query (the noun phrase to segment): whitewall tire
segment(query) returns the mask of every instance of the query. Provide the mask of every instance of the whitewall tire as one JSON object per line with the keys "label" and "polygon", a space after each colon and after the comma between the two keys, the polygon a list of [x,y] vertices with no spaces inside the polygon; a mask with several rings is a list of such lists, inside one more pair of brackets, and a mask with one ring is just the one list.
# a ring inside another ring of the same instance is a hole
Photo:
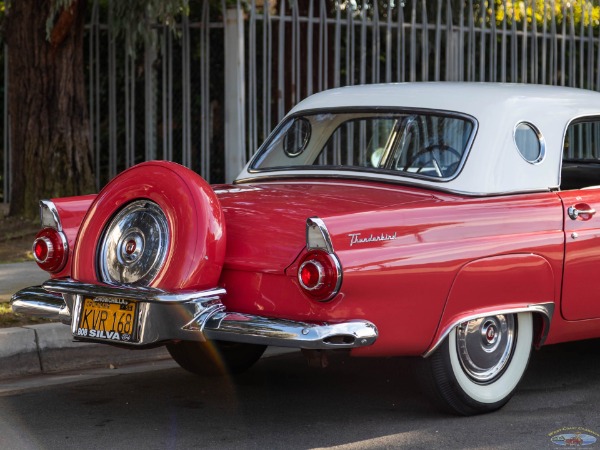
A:
{"label": "whitewall tire", "polygon": [[428,392],[440,406],[451,412],[466,415],[480,414],[497,410],[508,402],[527,368],[533,341],[533,321],[531,312],[483,317],[462,323],[453,329],[434,354],[424,361],[425,372],[422,379]]}

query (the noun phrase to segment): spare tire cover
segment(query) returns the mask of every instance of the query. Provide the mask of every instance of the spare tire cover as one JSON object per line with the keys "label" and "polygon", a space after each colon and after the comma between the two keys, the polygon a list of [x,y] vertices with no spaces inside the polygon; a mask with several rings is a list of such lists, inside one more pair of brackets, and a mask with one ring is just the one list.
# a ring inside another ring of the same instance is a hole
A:
{"label": "spare tire cover", "polygon": [[[152,272],[153,278],[145,283],[168,291],[209,289],[217,287],[224,260],[226,247],[224,218],[220,204],[213,190],[198,174],[178,164],[164,161],[151,161],[134,166],[115,177],[98,195],[88,211],[80,227],[73,252],[72,276],[76,281],[94,283],[99,281],[112,282],[101,275],[100,266],[101,245],[104,232],[113,219],[117,220],[130,209],[132,205],[140,204],[139,200],[149,200],[157,215],[166,219],[168,237],[164,257],[156,263],[159,267]],[[143,239],[137,245],[142,245]],[[135,248],[133,243],[129,246]]]}

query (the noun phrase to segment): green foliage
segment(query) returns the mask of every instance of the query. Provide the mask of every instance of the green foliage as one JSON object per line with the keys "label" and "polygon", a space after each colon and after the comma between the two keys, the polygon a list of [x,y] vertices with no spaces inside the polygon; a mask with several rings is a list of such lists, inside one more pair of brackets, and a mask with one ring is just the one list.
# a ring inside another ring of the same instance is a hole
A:
{"label": "green foliage", "polygon": [[[570,21],[571,16],[573,19],[573,24],[578,25],[582,23],[586,26],[592,25],[595,29],[600,26],[600,6],[595,6],[592,0],[533,0],[525,1],[495,0],[495,17],[498,24],[505,20],[509,23],[513,21],[520,23],[525,20],[529,23],[535,22],[539,25],[546,23],[550,23],[553,15],[557,24],[561,23],[565,20]],[[488,14],[491,16],[492,12],[488,3]]]}

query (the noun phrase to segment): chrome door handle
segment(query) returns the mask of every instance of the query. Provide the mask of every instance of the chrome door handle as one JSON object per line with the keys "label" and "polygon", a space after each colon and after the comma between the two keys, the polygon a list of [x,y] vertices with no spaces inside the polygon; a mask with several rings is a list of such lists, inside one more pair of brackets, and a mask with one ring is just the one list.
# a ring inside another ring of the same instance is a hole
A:
{"label": "chrome door handle", "polygon": [[597,212],[594,208],[584,209],[581,210],[576,208],[575,206],[572,206],[568,208],[568,213],[569,217],[573,220],[575,220],[581,215],[593,215]]}

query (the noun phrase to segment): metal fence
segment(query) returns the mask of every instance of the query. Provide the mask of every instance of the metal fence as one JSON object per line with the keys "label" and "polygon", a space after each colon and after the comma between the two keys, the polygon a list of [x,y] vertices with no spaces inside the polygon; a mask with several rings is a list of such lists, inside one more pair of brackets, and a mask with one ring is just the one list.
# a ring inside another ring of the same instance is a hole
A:
{"label": "metal fence", "polygon": [[[412,81],[480,81],[554,84],[600,90],[600,49],[599,24],[593,18],[600,1],[536,1],[508,2],[504,1],[398,0],[379,1],[327,0],[254,0],[241,2],[227,10],[224,1],[190,0],[191,13],[177,24],[178,36],[149,23],[158,45],[141,48],[135,58],[128,53],[129,37],[114,38],[111,30],[113,1],[93,1],[87,30],[88,86],[94,168],[98,188],[129,165],[155,158],[173,160],[192,168],[211,182],[231,181],[280,119],[298,101],[314,92],[343,85]],[[4,148],[2,154],[4,202],[8,201],[10,170],[7,119],[4,107]],[[4,78],[5,92],[10,86]]]}

